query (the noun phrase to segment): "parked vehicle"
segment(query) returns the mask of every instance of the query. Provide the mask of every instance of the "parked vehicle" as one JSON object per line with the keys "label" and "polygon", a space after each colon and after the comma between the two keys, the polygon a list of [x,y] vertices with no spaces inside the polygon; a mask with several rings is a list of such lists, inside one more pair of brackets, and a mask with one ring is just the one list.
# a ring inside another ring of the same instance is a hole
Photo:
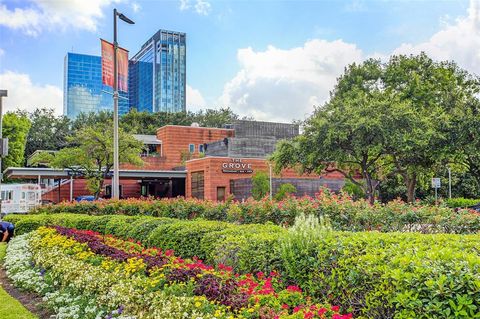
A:
{"label": "parked vehicle", "polygon": [[3,215],[13,213],[27,213],[32,209],[41,205],[41,189],[40,185],[36,184],[1,184],[1,200],[2,198],[1,213]]}
{"label": "parked vehicle", "polygon": [[91,195],[86,195],[82,196],[79,196],[75,198],[75,201],[79,202],[83,201],[87,201],[92,202],[90,201],[95,201],[95,196]]}

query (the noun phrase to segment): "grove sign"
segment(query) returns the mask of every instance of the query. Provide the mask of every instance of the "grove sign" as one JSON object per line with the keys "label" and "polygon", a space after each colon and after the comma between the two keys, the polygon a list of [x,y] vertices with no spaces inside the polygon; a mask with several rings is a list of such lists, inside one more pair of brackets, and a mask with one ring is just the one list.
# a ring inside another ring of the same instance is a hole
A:
{"label": "grove sign", "polygon": [[253,173],[252,164],[243,162],[242,161],[241,159],[233,159],[229,162],[223,162],[222,165],[222,172],[225,173],[245,173],[243,174]]}

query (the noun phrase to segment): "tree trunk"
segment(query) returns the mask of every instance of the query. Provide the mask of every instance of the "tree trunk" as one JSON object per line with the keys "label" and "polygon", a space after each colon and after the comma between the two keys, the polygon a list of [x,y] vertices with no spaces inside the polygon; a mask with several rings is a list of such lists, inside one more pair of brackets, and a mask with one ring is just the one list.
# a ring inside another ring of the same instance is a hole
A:
{"label": "tree trunk", "polygon": [[405,174],[404,178],[407,189],[407,202],[412,203],[415,201],[416,178],[416,173],[412,173],[411,177],[407,175],[409,174]]}

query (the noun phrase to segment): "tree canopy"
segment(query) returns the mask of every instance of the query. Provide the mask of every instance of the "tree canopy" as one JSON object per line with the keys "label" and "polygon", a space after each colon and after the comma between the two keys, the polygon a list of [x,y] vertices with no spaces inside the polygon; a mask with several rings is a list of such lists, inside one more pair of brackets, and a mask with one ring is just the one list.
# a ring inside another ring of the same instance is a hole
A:
{"label": "tree canopy", "polygon": [[3,117],[3,137],[9,139],[9,153],[7,157],[2,160],[2,173],[5,168],[23,166],[24,162],[24,156],[28,133],[30,129],[31,123],[25,113],[21,112],[7,112]]}
{"label": "tree canopy", "polygon": [[[85,176],[88,181],[88,188],[97,198],[103,187],[104,179],[108,177],[113,165],[113,126],[111,121],[105,123],[84,127],[77,131],[69,140],[72,146],[64,148],[54,154],[48,153],[40,153],[32,159],[32,163],[39,162],[43,163],[47,162],[52,167],[71,169],[75,174]],[[120,128],[119,133],[119,160],[121,164],[126,163],[133,164],[139,166],[143,163],[140,156],[143,146],[143,144]]]}
{"label": "tree canopy", "polygon": [[416,56],[392,56],[388,62],[370,59],[361,64],[353,64],[347,67],[344,74],[339,78],[328,102],[316,109],[312,116],[304,122],[304,133],[291,141],[283,141],[277,146],[277,150],[272,157],[278,169],[286,167],[295,167],[307,172],[338,171],[361,189],[372,202],[378,185],[388,177],[399,176],[405,185],[408,200],[413,202],[418,179],[425,180],[446,164],[462,162],[474,172],[478,154],[479,79],[461,69],[453,62],[435,62],[423,53]]}

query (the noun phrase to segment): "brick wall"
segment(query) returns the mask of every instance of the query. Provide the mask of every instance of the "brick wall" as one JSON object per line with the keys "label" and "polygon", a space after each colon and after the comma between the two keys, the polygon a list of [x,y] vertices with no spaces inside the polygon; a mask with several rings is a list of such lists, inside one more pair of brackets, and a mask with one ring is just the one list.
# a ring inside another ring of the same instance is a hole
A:
{"label": "brick wall", "polygon": [[[204,158],[191,160],[186,162],[187,175],[186,184],[186,197],[191,197],[191,175],[193,172],[204,171],[204,186],[205,184],[204,199],[217,200],[217,187],[226,187],[226,195],[231,194],[230,184],[230,180],[250,178],[258,171],[263,171],[269,174],[269,168],[266,160],[262,159],[242,159],[242,163],[251,165],[252,173],[226,173],[222,172],[222,164],[232,162],[232,158],[222,157],[208,157]],[[307,175],[298,175],[293,169],[286,169],[280,174],[273,177],[287,179],[297,178],[308,179],[319,179],[320,175],[313,174]],[[343,180],[343,176],[338,173],[330,173],[321,176],[325,179]]]}
{"label": "brick wall", "polygon": [[196,148],[191,158],[199,158],[199,145],[211,142],[223,140],[225,137],[234,137],[234,131],[230,129],[207,128],[201,127],[177,126],[168,125],[157,129],[157,138],[162,141],[162,153],[164,160],[162,164],[162,169],[170,170],[171,169],[178,166],[182,166],[182,162],[181,153],[189,151],[189,144],[194,144]]}

